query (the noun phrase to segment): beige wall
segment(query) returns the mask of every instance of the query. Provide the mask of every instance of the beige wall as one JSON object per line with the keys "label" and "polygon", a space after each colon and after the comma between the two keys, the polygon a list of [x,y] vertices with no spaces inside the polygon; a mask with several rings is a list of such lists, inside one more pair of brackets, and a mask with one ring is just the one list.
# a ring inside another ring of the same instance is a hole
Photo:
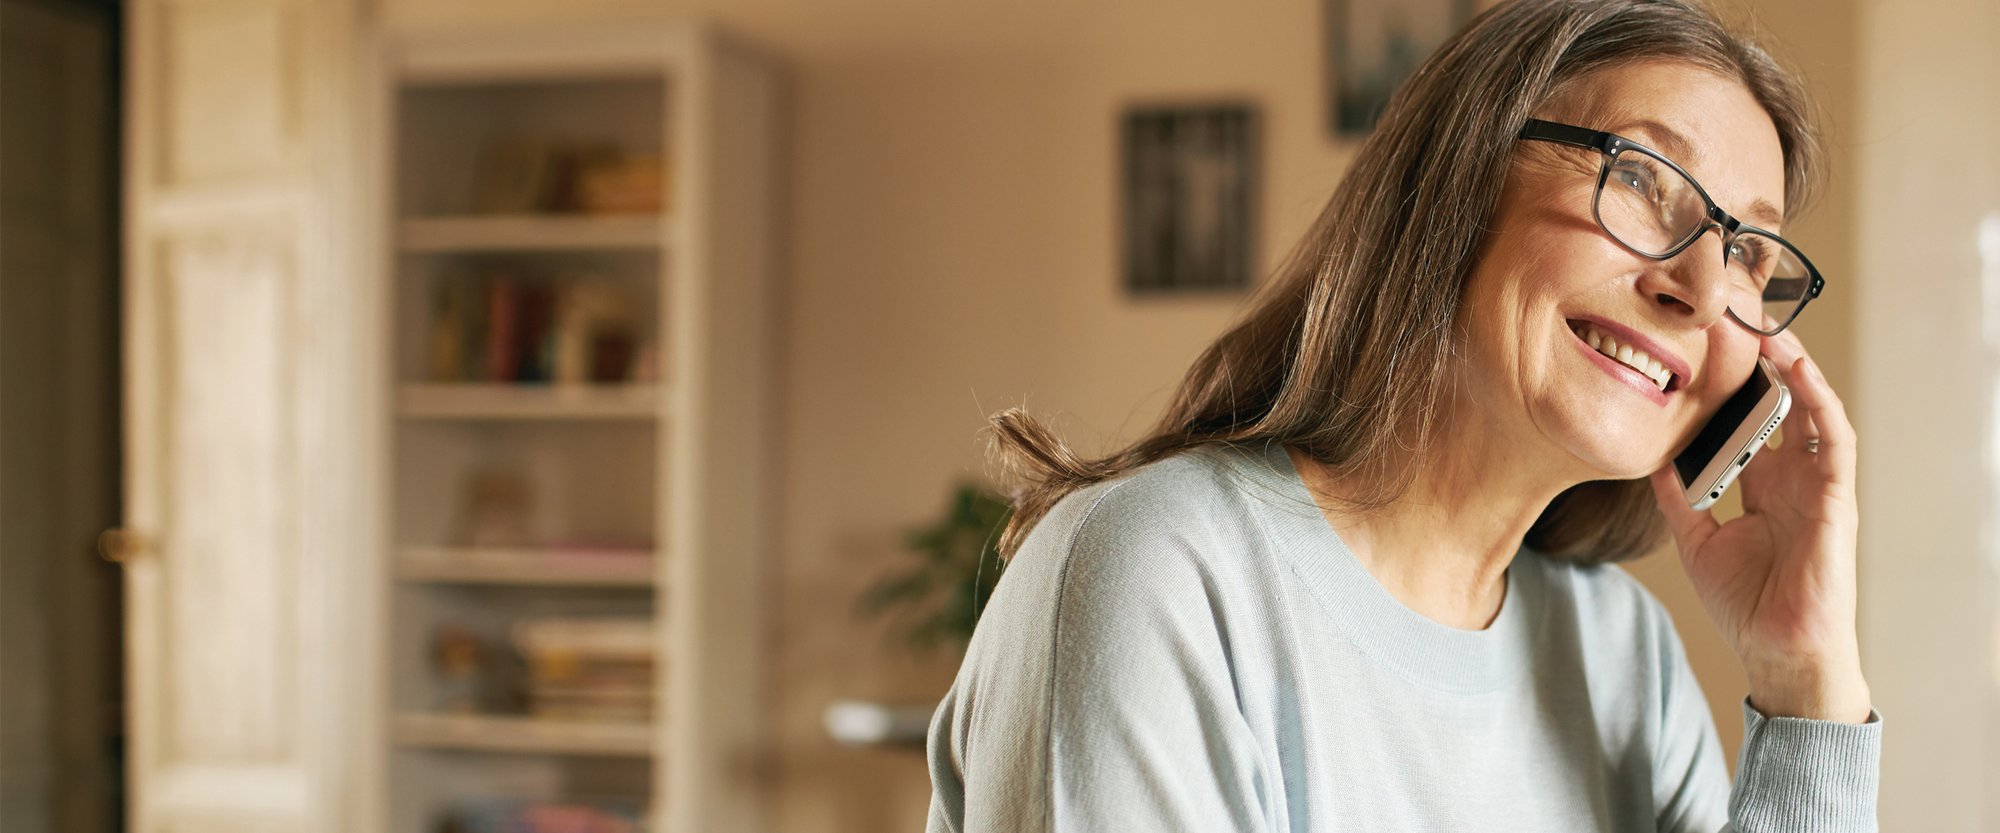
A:
{"label": "beige wall", "polygon": [[[1125,103],[1243,95],[1261,104],[1264,122],[1260,273],[1278,261],[1328,197],[1353,150],[1324,134],[1318,4],[1311,1],[1118,4],[748,0],[542,2],[538,0],[381,0],[380,16],[393,28],[567,19],[640,20],[704,13],[788,58],[794,79],[793,230],[783,546],[777,591],[778,826],[785,831],[876,831],[920,828],[929,788],[920,752],[837,748],[823,738],[819,711],[836,696],[935,701],[950,680],[955,658],[909,659],[886,649],[880,631],[852,618],[850,599],[900,555],[900,530],[936,516],[952,482],[982,472],[977,434],[985,414],[1024,401],[1088,451],[1133,438],[1160,410],[1182,370],[1235,313],[1239,297],[1127,300],[1117,291],[1115,117]],[[1836,148],[1849,148],[1844,126],[1852,85],[1853,0],[1787,0],[1731,9],[1780,33],[1834,109]],[[1830,290],[1800,327],[1838,388],[1851,381],[1852,253],[1840,233],[1853,207],[1837,194],[1796,236],[1827,269]],[[1670,554],[1633,565],[1675,611],[1734,758],[1744,678],[1691,597]]]}
{"label": "beige wall", "polygon": [[2000,97],[2000,4],[1990,0],[1911,0],[1861,3],[1860,141],[1856,175],[1866,199],[1857,213],[1858,268],[1875,277],[1863,287],[1856,374],[1868,396],[1855,407],[1861,431],[1861,497],[1870,513],[1861,530],[1864,653],[1875,699],[1885,718],[1882,804],[1886,829],[2000,832],[2000,623],[2000,529],[2000,293]]}

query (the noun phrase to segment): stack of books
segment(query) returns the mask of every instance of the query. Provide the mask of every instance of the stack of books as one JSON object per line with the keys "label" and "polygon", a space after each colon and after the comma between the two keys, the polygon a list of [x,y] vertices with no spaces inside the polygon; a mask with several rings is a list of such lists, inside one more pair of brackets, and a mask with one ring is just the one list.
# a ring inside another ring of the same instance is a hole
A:
{"label": "stack of books", "polygon": [[432,304],[429,375],[434,382],[525,383],[609,383],[646,380],[648,359],[633,316],[634,300],[605,282],[578,279],[556,282],[522,279],[502,273],[475,277],[454,277],[439,281]]}
{"label": "stack of books", "polygon": [[541,718],[572,720],[650,721],[655,697],[655,659],[658,647],[657,624],[651,617],[541,617],[515,622],[511,636],[527,667],[526,698],[530,713]]}

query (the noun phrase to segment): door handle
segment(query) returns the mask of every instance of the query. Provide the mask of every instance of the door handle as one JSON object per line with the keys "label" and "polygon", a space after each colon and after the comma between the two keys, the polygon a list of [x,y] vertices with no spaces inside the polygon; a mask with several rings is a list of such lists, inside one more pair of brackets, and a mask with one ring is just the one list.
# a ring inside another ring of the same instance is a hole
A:
{"label": "door handle", "polygon": [[152,551],[151,541],[145,536],[135,531],[121,527],[105,529],[98,538],[97,545],[99,555],[106,561],[121,565],[128,564],[132,560]]}

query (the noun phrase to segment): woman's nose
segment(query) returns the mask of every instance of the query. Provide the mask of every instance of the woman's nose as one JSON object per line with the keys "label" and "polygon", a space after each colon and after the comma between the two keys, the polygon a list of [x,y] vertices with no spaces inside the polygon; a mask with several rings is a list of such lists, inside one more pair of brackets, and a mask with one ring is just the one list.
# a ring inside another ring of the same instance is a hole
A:
{"label": "woman's nose", "polygon": [[1696,241],[1672,258],[1656,263],[1656,268],[1645,270],[1640,279],[1640,290],[1670,311],[1686,317],[1694,328],[1703,328],[1726,314],[1728,298],[1728,277],[1721,227],[1711,224]]}

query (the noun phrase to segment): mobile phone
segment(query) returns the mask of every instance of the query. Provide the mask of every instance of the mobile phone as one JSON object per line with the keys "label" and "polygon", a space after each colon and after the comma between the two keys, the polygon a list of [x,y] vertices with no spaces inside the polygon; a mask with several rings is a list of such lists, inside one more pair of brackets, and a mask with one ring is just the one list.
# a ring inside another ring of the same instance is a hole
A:
{"label": "mobile phone", "polygon": [[1674,466],[1685,496],[1693,510],[1705,510],[1718,499],[1757,452],[1765,447],[1766,441],[1788,413],[1791,402],[1790,392],[1769,360],[1760,355],[1756,367],[1744,385],[1724,403],[1684,450],[1675,457]]}

